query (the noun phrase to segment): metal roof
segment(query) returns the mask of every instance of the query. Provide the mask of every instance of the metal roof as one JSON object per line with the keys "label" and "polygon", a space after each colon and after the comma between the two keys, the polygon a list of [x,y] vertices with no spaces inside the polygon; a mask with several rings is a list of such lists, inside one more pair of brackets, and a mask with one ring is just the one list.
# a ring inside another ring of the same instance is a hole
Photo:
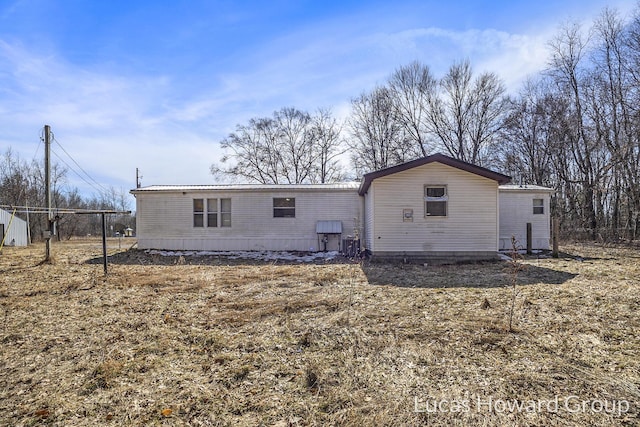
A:
{"label": "metal roof", "polygon": [[438,153],[397,165],[369,173],[364,175],[363,180],[359,189],[359,194],[364,195],[368,190],[373,180],[389,175],[400,172],[430,163],[437,162],[468,172],[494,180],[501,184],[507,184],[511,179],[511,177],[488,169],[480,166],[475,165]]}
{"label": "metal roof", "polygon": [[359,182],[338,182],[340,183],[320,184],[245,184],[211,185],[155,185],[129,190],[132,194],[152,192],[193,192],[228,191],[300,191],[346,190],[357,190],[359,186]]}
{"label": "metal roof", "polygon": [[322,221],[317,221],[316,226],[316,234],[342,234],[342,222],[339,220],[320,220]]}
{"label": "metal roof", "polygon": [[551,192],[555,191],[551,188],[537,185],[523,184],[509,184],[505,185],[499,185],[499,191],[511,191],[516,192],[520,191],[543,192]]}

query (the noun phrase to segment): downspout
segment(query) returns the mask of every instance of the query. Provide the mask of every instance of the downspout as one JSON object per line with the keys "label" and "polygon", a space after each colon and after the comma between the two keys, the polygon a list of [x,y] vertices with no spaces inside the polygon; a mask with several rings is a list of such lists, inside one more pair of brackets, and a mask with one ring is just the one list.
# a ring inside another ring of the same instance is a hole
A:
{"label": "downspout", "polygon": [[499,183],[497,186],[496,208],[496,238],[495,245],[496,243],[495,249],[498,253],[500,246],[500,194]]}
{"label": "downspout", "polygon": [[361,218],[360,224],[361,230],[362,228],[360,239],[360,249],[363,250],[363,242],[364,244],[364,249],[368,249],[372,251],[374,249],[366,246],[367,234],[367,226],[366,207],[365,202],[366,192],[365,195],[361,196],[359,217]]}

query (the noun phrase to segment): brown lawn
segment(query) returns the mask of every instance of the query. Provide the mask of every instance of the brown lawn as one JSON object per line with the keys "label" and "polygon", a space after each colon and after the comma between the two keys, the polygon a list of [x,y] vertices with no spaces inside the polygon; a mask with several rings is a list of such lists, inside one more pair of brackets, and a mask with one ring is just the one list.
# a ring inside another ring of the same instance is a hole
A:
{"label": "brown lawn", "polygon": [[388,265],[348,263],[311,264],[246,262],[218,257],[197,258],[152,256],[136,250],[126,251],[129,241],[118,250],[116,241],[109,241],[111,260],[109,276],[103,276],[99,241],[54,243],[54,263],[41,265],[45,247],[5,248],[0,256],[0,425],[79,425],[308,426],[342,425],[517,426],[640,426],[640,252],[633,248],[580,245],[564,246],[561,259],[526,259],[527,268],[518,273],[512,331],[508,331],[513,279],[507,262],[442,266]]}

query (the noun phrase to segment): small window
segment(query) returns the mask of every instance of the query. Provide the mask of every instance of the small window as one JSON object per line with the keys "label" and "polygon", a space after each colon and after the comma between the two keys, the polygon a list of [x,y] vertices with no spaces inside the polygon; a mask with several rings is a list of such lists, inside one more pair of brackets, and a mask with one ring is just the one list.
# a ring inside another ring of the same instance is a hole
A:
{"label": "small window", "polygon": [[544,214],[544,200],[542,199],[533,199],[533,214]]}
{"label": "small window", "polygon": [[273,198],[273,218],[295,218],[295,198]]}
{"label": "small window", "polygon": [[193,227],[204,227],[204,199],[193,199]]}
{"label": "small window", "polygon": [[231,198],[225,198],[220,200],[220,212],[221,220],[220,227],[231,227]]}
{"label": "small window", "polygon": [[218,199],[207,199],[207,227],[218,227]]}
{"label": "small window", "polygon": [[425,216],[447,216],[447,208],[448,198],[446,186],[425,186]]}

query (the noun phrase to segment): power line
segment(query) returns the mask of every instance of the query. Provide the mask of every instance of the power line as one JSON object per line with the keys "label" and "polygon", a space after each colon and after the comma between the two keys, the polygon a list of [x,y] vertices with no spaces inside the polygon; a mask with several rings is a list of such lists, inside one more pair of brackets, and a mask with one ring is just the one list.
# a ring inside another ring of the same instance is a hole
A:
{"label": "power line", "polygon": [[61,157],[54,151],[52,151],[55,156],[73,172],[83,181],[88,185],[90,186],[99,193],[103,195],[103,191],[90,182],[81,175],[71,166]]}
{"label": "power line", "polygon": [[40,132],[40,136],[38,139],[38,143],[32,159],[32,165],[34,163],[38,154],[39,149],[44,139],[44,128],[41,128]]}
{"label": "power line", "polygon": [[102,189],[102,190],[97,189],[96,187],[85,179],[75,170],[65,162],[54,152],[59,159],[63,161],[64,164],[72,170],[86,183],[99,192],[106,195],[109,191],[105,188],[99,183],[90,175],[80,165],[68,152],[61,144],[54,135],[53,140],[71,160],[84,174],[89,180]]}

